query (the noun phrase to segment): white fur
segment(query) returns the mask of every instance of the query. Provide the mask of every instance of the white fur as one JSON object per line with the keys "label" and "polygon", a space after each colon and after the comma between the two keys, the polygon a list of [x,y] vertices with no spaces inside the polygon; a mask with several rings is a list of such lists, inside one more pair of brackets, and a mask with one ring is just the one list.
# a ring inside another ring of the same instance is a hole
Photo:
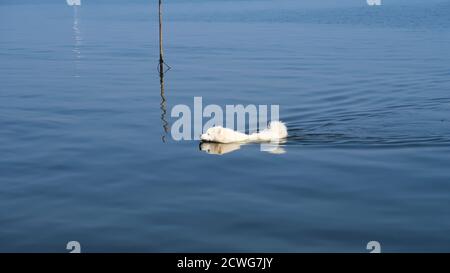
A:
{"label": "white fur", "polygon": [[272,121],[267,128],[263,130],[258,133],[254,133],[249,135],[239,132],[233,130],[228,128],[224,128],[220,126],[216,126],[208,129],[205,133],[201,135],[201,140],[205,141],[221,143],[251,142],[259,142],[278,141],[287,137],[287,129],[284,123],[280,121]]}

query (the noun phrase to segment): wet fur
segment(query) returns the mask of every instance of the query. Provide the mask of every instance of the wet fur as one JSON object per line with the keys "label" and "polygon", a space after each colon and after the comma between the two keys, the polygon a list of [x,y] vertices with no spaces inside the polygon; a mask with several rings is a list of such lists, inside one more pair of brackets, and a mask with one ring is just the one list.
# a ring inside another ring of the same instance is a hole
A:
{"label": "wet fur", "polygon": [[203,141],[221,143],[236,143],[255,142],[259,142],[278,141],[287,137],[288,135],[286,126],[283,122],[279,121],[272,121],[267,128],[259,132],[248,135],[244,133],[238,132],[231,129],[218,126],[213,127],[208,129],[205,133],[201,135],[201,140]]}

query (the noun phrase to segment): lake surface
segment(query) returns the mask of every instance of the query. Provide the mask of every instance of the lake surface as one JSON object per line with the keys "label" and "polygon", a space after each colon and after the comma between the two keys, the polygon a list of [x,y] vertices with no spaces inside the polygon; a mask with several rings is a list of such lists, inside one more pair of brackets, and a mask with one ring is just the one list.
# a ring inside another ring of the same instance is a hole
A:
{"label": "lake surface", "polygon": [[[47,1],[1,0],[0,5],[0,252],[66,252],[67,241],[80,241],[83,252],[172,252],[176,251],[335,252],[366,252],[367,241],[378,240],[384,252],[450,251],[450,1],[384,1],[382,6],[370,7],[364,0],[324,1],[205,1],[165,1],[165,60],[173,68],[165,74],[162,97],[158,70],[158,34],[156,1],[83,1],[79,8],[68,6],[64,0]],[[210,150],[233,151],[219,156],[202,151],[199,141],[174,141],[166,130],[177,119],[170,116],[171,108],[179,104],[192,105],[194,96],[202,96],[204,104],[280,105],[280,118],[287,123],[290,137],[280,148],[284,153],[266,153],[258,143],[236,147],[210,147]]]}

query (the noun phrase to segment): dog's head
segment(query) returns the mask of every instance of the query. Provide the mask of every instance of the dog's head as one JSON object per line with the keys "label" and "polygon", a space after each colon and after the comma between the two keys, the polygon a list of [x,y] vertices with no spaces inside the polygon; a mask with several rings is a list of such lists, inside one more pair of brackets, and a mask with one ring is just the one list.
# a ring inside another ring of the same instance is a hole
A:
{"label": "dog's head", "polygon": [[200,136],[201,140],[205,141],[214,142],[218,142],[218,137],[219,139],[222,134],[222,132],[224,128],[219,126],[214,127],[210,128],[209,128],[205,133]]}

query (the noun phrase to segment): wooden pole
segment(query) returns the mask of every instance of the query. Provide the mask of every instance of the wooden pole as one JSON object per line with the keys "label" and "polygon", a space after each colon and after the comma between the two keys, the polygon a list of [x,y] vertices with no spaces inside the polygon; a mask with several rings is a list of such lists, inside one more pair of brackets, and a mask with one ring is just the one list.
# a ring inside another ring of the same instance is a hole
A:
{"label": "wooden pole", "polygon": [[159,51],[160,55],[159,66],[160,73],[162,76],[164,72],[164,68],[163,49],[163,42],[162,23],[162,0],[159,0]]}
{"label": "wooden pole", "polygon": [[159,61],[160,83],[160,92],[161,100],[160,107],[162,112],[161,113],[161,118],[164,132],[162,138],[162,140],[165,144],[166,140],[166,136],[169,130],[169,124],[166,119],[166,112],[167,114],[166,105],[166,100],[164,90],[164,77],[165,67],[163,47],[163,40],[162,19],[163,21],[162,14],[162,0],[159,0],[159,52],[160,56]]}

